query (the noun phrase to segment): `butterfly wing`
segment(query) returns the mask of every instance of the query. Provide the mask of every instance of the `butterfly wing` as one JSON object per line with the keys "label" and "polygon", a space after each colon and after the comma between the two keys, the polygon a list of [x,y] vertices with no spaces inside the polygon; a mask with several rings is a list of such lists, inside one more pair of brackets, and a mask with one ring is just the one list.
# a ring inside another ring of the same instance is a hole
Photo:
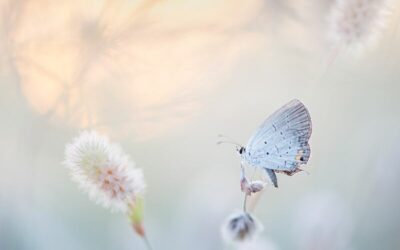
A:
{"label": "butterfly wing", "polygon": [[304,105],[298,100],[292,100],[278,110],[265,120],[249,141],[246,147],[246,152],[241,156],[251,165],[274,170],[293,171],[302,164],[307,164],[310,154],[310,147],[308,143],[312,130],[311,119],[308,111]]}

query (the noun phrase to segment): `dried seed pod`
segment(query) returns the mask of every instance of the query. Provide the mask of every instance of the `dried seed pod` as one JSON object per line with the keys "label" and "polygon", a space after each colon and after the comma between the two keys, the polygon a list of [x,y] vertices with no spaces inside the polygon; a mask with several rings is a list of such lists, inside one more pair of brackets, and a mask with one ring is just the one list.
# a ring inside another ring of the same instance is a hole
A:
{"label": "dried seed pod", "polygon": [[243,175],[240,182],[241,187],[241,191],[247,194],[247,195],[251,195],[252,191],[249,183],[247,179]]}
{"label": "dried seed pod", "polygon": [[259,192],[263,190],[265,186],[265,183],[262,181],[254,181],[249,184],[249,188],[251,192],[251,193],[255,193]]}

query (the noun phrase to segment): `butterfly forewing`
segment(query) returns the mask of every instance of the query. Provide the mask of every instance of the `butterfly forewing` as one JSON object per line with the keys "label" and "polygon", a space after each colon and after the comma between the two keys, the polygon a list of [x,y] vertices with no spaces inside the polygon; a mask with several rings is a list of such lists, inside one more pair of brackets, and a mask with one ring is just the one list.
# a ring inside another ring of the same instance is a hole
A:
{"label": "butterfly forewing", "polygon": [[246,151],[243,156],[247,162],[254,166],[276,170],[293,171],[301,164],[306,164],[310,155],[310,148],[308,143],[311,133],[311,119],[308,111],[304,105],[298,100],[293,100],[285,105],[265,120],[249,141],[246,147]]}

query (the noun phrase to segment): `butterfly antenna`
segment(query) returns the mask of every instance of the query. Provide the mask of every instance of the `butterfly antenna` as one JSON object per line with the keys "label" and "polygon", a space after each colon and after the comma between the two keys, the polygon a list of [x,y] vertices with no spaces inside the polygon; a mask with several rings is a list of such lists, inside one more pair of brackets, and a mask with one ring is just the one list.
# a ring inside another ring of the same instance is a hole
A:
{"label": "butterfly antenna", "polygon": [[218,137],[228,139],[226,140],[222,140],[217,142],[217,145],[224,144],[222,143],[232,144],[237,146],[242,147],[242,145],[238,143],[233,139],[230,137],[219,134]]}
{"label": "butterfly antenna", "polygon": [[224,144],[224,143],[227,144],[231,144],[235,145],[239,147],[243,147],[241,145],[235,142],[229,141],[219,141],[218,140],[217,145]]}

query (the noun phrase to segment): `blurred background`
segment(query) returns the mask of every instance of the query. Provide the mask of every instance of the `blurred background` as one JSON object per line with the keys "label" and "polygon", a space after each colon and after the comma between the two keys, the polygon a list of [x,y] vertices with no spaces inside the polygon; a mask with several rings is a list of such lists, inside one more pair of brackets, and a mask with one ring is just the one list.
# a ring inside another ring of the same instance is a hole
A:
{"label": "blurred background", "polygon": [[231,212],[241,207],[243,198],[239,188],[239,158],[231,145],[217,146],[218,134],[229,135],[244,145],[252,133],[267,116],[291,99],[297,98],[307,106],[312,116],[311,158],[306,169],[310,174],[297,174],[291,177],[279,175],[280,188],[267,187],[253,212],[266,228],[257,241],[241,248],[250,250],[319,249],[400,249],[400,214],[398,142],[400,138],[400,42],[400,5],[395,3],[375,43],[355,53],[345,47],[338,48],[327,40],[329,11],[334,1],[306,0],[116,0],[62,1],[40,0],[0,0],[0,250],[39,249],[99,249],[144,249],[144,245],[134,233],[124,215],[113,214],[90,201],[69,178],[69,173],[62,165],[65,145],[83,129],[95,129],[121,145],[144,172],[148,188],[146,192],[146,228],[155,249],[183,249],[200,250],[236,249],[220,240],[220,225]]}

